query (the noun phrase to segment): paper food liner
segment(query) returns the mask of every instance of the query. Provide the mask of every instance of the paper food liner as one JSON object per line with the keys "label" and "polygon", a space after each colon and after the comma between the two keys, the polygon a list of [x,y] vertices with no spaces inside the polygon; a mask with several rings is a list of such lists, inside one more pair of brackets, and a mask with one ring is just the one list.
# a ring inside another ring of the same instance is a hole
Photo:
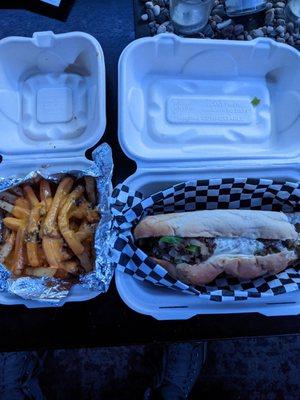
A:
{"label": "paper food liner", "polygon": [[267,297],[294,291],[300,289],[300,273],[297,264],[276,275],[267,275],[251,280],[241,281],[236,278],[227,276],[220,276],[208,285],[193,287],[171,277],[167,271],[148,257],[142,250],[136,247],[132,233],[133,228],[146,215],[198,210],[227,209],[244,209],[278,211],[289,213],[300,211],[300,187],[299,183],[277,181],[265,179],[234,178],[225,179],[195,180],[179,184],[145,198],[140,192],[131,193],[128,187],[122,184],[116,187],[112,195],[113,230],[114,234],[113,251],[113,259],[115,268],[140,280],[186,293],[199,296],[213,301],[244,300],[251,298]]}

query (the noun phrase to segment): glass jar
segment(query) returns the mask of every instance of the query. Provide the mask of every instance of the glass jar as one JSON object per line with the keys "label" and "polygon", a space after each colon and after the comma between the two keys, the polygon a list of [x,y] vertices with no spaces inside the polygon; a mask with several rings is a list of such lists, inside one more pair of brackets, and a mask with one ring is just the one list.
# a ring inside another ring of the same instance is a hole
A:
{"label": "glass jar", "polygon": [[293,22],[298,22],[300,25],[300,0],[289,0],[287,5],[285,9],[285,13],[288,19]]}
{"label": "glass jar", "polygon": [[211,10],[213,4],[213,0],[170,0],[170,16],[173,22],[175,30],[178,33],[186,34],[187,35],[196,33],[206,26]]}
{"label": "glass jar", "polygon": [[265,9],[267,2],[267,0],[225,0],[226,10],[227,15],[233,17],[259,12]]}

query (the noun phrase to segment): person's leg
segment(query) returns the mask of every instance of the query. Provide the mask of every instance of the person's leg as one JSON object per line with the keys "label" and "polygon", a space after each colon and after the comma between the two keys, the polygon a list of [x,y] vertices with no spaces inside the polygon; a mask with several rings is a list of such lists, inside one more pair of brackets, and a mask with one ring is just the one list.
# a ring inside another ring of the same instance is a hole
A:
{"label": "person's leg", "polygon": [[182,400],[187,399],[200,373],[206,358],[207,344],[205,341],[200,343],[189,343],[171,344],[165,347],[162,370],[160,374],[160,381],[157,381],[155,387],[146,391],[145,396],[145,400]]}
{"label": "person's leg", "polygon": [[0,353],[0,400],[43,400],[44,398],[38,383],[38,375],[42,368],[43,362],[36,352],[12,352],[8,353]]}

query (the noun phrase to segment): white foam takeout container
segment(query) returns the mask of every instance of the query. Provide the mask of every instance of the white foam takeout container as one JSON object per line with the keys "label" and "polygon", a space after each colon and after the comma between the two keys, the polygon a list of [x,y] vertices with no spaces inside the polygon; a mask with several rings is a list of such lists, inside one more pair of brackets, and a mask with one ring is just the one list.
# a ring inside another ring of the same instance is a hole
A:
{"label": "white foam takeout container", "polygon": [[[124,151],[137,165],[137,171],[125,181],[132,190],[138,190],[147,195],[180,182],[192,179],[233,177],[282,178],[293,182],[300,180],[300,53],[291,47],[263,38],[248,42],[212,40],[186,39],[170,34],[140,39],[132,43],[123,51],[119,63],[119,140]],[[300,291],[265,298],[219,303],[161,288],[140,281],[116,270],[116,281],[118,292],[127,305],[138,312],[150,315],[158,319],[186,319],[198,314],[257,312],[269,316],[298,314],[300,310]],[[255,107],[250,103],[256,96],[261,103]]]}
{"label": "white foam takeout container", "polygon": [[[0,177],[8,177],[13,175],[24,176],[29,172],[38,169],[53,173],[66,169],[77,171],[87,167],[91,162],[85,156],[85,151],[97,143],[103,134],[106,126],[105,91],[105,68],[103,52],[97,40],[86,33],[74,32],[56,35],[51,32],[39,32],[33,34],[33,38],[17,37],[8,37],[0,41],[0,153],[3,158],[0,168]],[[6,292],[0,292],[0,303],[9,305],[22,303],[28,307],[46,307],[50,304],[23,299]],[[70,301],[84,301],[96,296],[100,293],[74,285],[66,299],[59,304]]]}

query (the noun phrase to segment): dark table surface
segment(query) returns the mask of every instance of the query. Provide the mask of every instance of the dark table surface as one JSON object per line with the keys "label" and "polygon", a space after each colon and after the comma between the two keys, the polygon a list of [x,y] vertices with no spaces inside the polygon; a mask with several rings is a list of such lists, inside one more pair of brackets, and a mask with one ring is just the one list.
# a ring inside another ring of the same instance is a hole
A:
{"label": "dark table surface", "polygon": [[[300,317],[267,317],[257,314],[213,315],[198,316],[186,321],[157,321],[150,317],[137,314],[126,306],[119,297],[113,282],[107,294],[87,302],[77,303],[69,303],[60,308],[38,309],[27,309],[22,306],[0,306],[0,350],[4,351],[40,348],[56,348],[97,346],[170,341],[212,339],[269,335],[296,334],[300,332]],[[0,38],[13,35],[31,36],[34,31],[51,30],[56,33],[79,30],[88,32],[97,38],[104,50],[107,75],[107,125],[106,132],[102,140],[108,142],[113,150],[115,165],[114,183],[118,182],[134,172],[135,164],[127,159],[120,149],[117,138],[117,65],[119,56],[125,46],[135,38],[132,0],[76,0],[66,23],[21,10],[0,10]]]}

